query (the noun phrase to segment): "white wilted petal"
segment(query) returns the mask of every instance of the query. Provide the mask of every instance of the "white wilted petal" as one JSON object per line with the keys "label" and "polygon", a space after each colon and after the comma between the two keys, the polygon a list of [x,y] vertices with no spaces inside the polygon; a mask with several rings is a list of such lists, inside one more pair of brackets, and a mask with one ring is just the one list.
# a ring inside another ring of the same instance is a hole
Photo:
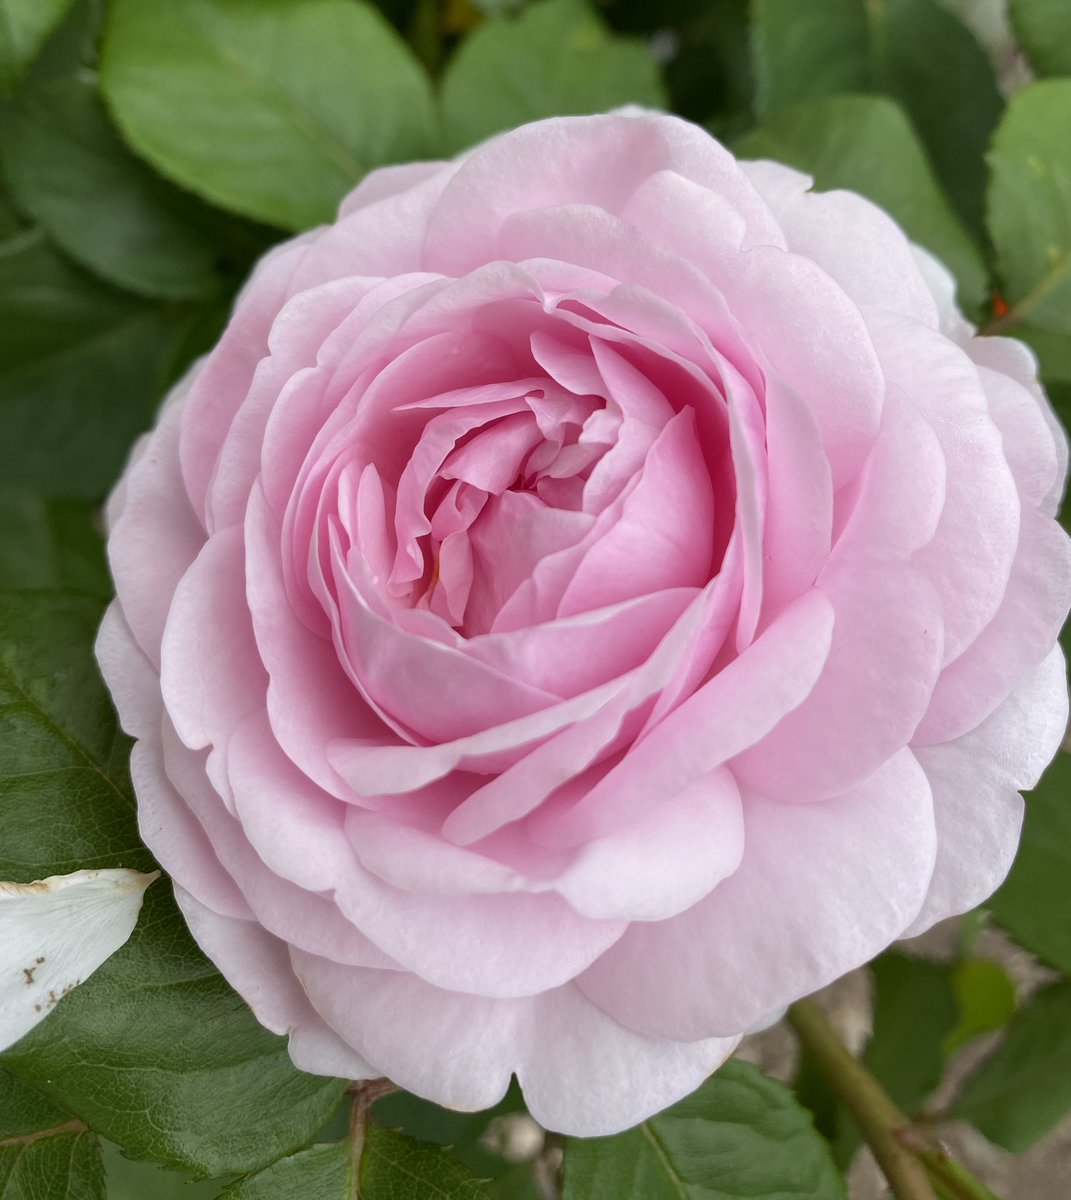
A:
{"label": "white wilted petal", "polygon": [[28,884],[0,882],[0,1051],[5,1050],[41,1021],[67,993],[74,989],[127,941],[135,926],[146,888],[160,873],[147,874],[127,869],[81,870]]}

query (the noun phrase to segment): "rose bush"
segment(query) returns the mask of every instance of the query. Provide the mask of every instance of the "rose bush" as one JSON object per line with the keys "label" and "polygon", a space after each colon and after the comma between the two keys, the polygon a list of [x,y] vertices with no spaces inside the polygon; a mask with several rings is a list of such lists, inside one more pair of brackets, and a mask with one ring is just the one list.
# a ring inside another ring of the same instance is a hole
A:
{"label": "rose bush", "polygon": [[1063,660],[1054,642],[1071,594],[1069,543],[1053,519],[1065,472],[1065,446],[1021,344],[973,335],[953,306],[951,278],[876,207],[850,192],[810,193],[808,178],[775,163],[739,163],[704,131],[671,117],[642,113],[544,121],[487,142],[462,160],[377,170],[343,203],[337,222],[286,242],[256,268],[219,343],[174,392],[111,499],[109,551],[118,593],[99,636],[98,656],[135,747],[132,764],[144,838],[168,871],[196,939],[304,1070],[358,1078],[382,1075],[450,1107],[491,1106],[516,1074],[539,1121],[578,1135],[624,1128],[693,1089],[749,1028],[887,946],[987,897],[1011,864],[1027,788],[1057,748],[1067,718]]}

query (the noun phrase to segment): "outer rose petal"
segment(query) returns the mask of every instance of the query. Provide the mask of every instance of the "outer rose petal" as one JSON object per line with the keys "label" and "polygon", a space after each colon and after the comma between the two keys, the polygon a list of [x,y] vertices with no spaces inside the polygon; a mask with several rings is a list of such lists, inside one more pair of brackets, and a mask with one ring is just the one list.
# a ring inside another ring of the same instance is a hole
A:
{"label": "outer rose petal", "polygon": [[694,908],[665,922],[632,925],[626,935],[578,979],[586,995],[618,1020],[651,1036],[692,1039],[751,1029],[771,1013],[864,962],[899,936],[920,910],[933,869],[936,846],[932,798],[927,778],[909,750],[903,750],[853,792],[822,803],[782,805],[749,794],[745,807],[745,853],[740,868]]}
{"label": "outer rose petal", "polygon": [[260,1022],[275,1033],[289,1035],[291,1057],[300,1070],[356,1080],[376,1078],[380,1074],[332,1032],[313,1009],[291,969],[286,943],[272,936],[256,922],[221,916],[199,903],[191,894],[176,884],[175,898],[197,942],[254,1012]]}
{"label": "outer rose petal", "polygon": [[117,591],[121,591],[123,615],[145,655],[158,667],[160,647],[171,598],[180,579],[196,557],[204,541],[204,532],[187,498],[179,461],[179,435],[188,394],[202,368],[196,364],[170,394],[154,430],[137,443],[122,483],[109,507],[109,561]]}
{"label": "outer rose petal", "polygon": [[512,1073],[517,1073],[533,1116],[548,1129],[565,1129],[577,1136],[599,1136],[637,1123],[697,1086],[734,1048],[738,1038],[715,1038],[686,1043],[652,1039],[626,1030],[586,1000],[573,984],[521,1000],[496,1000],[437,991],[411,975],[346,968],[295,951],[294,968],[314,1006],[343,1039],[403,1087],[446,1106],[468,1110],[489,1107],[502,1098]]}
{"label": "outer rose petal", "polygon": [[915,754],[931,782],[938,836],[936,868],[924,906],[904,937],[923,932],[937,920],[969,910],[994,892],[1009,870],[1018,844],[1024,805],[1019,792],[1033,788],[1058,749],[1066,731],[1068,702],[1065,661],[1057,646],[1034,672],[979,727],[949,743],[915,747]]}

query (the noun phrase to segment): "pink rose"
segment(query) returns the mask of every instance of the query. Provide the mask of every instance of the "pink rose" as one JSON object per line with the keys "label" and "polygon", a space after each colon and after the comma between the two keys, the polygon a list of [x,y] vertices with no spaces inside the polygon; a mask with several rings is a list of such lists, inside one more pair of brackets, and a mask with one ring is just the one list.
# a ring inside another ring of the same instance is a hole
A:
{"label": "pink rose", "polygon": [[1071,598],[1070,544],[1053,519],[1065,472],[1065,442],[1037,385],[1030,353],[1013,340],[975,338],[952,304],[950,277],[876,207],[850,192],[811,194],[807,177],[773,163],[740,164],[704,131],[669,116],[621,115],[543,121],[491,141],[461,160],[377,170],[343,204],[337,222],[282,245],[259,265],[217,347],[172,394],[154,431],[139,444],[111,502],[110,555],[119,594],[100,633],[99,658],[130,733],[143,836],[169,873],[196,939],[304,1070],[356,1078],[383,1075],[448,1107],[491,1106],[516,1073],[538,1121],[575,1135],[627,1127],[690,1091],[731,1052],[740,1033],[905,936],[978,903],[1001,881],[1016,848],[1022,799],[1058,745],[1067,716],[1064,665],[1054,640]]}

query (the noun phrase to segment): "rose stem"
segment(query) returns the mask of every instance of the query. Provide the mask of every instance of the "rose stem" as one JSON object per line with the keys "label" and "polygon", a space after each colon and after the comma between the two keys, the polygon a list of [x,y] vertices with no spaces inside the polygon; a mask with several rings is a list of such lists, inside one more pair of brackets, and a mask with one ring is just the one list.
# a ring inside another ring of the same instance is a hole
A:
{"label": "rose stem", "polygon": [[360,1185],[360,1167],[368,1127],[371,1122],[372,1108],[376,1100],[396,1090],[396,1086],[387,1078],[378,1078],[354,1083],[348,1090],[347,1094],[351,1097],[351,1108],[349,1126],[350,1158],[354,1196],[359,1198],[361,1194]]}
{"label": "rose stem", "polygon": [[812,1000],[805,998],[788,1009],[788,1020],[834,1092],[855,1121],[871,1149],[897,1200],[938,1200],[924,1167],[897,1139],[896,1132],[910,1126],[909,1120],[895,1105],[872,1074],[847,1049],[837,1036],[821,1008]]}

